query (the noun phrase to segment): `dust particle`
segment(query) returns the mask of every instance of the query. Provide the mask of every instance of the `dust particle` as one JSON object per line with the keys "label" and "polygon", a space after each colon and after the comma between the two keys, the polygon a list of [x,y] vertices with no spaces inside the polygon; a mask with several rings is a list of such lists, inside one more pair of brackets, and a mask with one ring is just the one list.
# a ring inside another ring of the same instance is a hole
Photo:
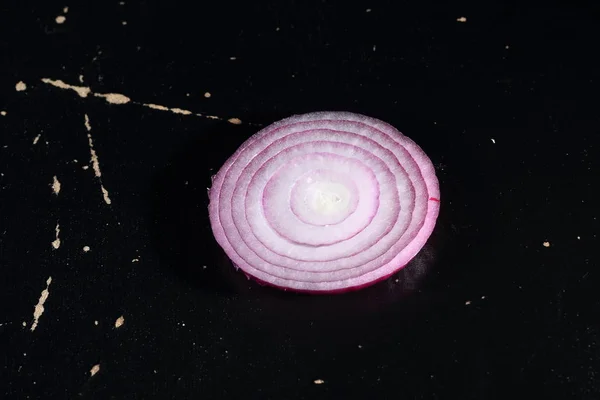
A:
{"label": "dust particle", "polygon": [[58,24],[62,24],[66,21],[66,17],[62,15],[60,15],[56,17],[55,22]]}
{"label": "dust particle", "polygon": [[491,138],[492,143],[494,143],[495,145],[495,142],[496,144],[495,139]]}
{"label": "dust particle", "polygon": [[471,303],[471,301],[467,301],[466,300],[465,305],[470,305]]}
{"label": "dust particle", "polygon": [[7,112],[3,110],[3,111],[0,112],[0,115],[5,116],[7,115]]}
{"label": "dust particle", "polygon": [[543,241],[543,246],[547,248],[550,247],[550,242],[546,241],[544,243]]}
{"label": "dust particle", "polygon": [[366,13],[370,13],[372,11],[369,7],[367,10],[366,8]]}
{"label": "dust particle", "polygon": [[115,322],[115,328],[120,328],[124,323],[124,316],[120,316]]}
{"label": "dust particle", "polygon": [[127,25],[127,21],[122,21],[122,25],[125,26]]}
{"label": "dust particle", "polygon": [[101,365],[97,364],[93,366],[90,371],[90,374],[92,377],[100,371],[100,366]]}
{"label": "dust particle", "polygon": [[81,167],[83,168],[81,169],[85,170],[89,169],[89,166],[87,165],[85,165]]}
{"label": "dust particle", "polygon": [[139,262],[139,259],[137,258],[133,258],[135,259],[132,259],[131,263],[132,261],[132,263]]}
{"label": "dust particle", "polygon": [[79,81],[80,83],[84,83],[84,77],[83,75],[79,75]]}
{"label": "dust particle", "polygon": [[243,122],[238,118],[230,118],[228,121],[229,123],[237,125],[239,125]]}
{"label": "dust particle", "polygon": [[15,89],[16,87],[16,91],[25,91],[27,88],[26,84],[22,81],[20,81],[16,84]]}
{"label": "dust particle", "polygon": [[235,61],[237,58],[238,57],[230,57],[230,60]]}
{"label": "dust particle", "polygon": [[53,178],[53,183],[51,186],[54,194],[58,196],[58,195],[60,192],[61,188],[61,184],[56,175]]}
{"label": "dust particle", "polygon": [[204,95],[205,98],[209,98],[211,97],[211,93],[209,92],[205,92]]}
{"label": "dust particle", "polygon": [[66,14],[68,13],[69,9],[69,7],[65,6],[63,9],[63,13]]}
{"label": "dust particle", "polygon": [[90,247],[88,246],[84,246],[83,249],[84,252],[88,252],[90,251]]}
{"label": "dust particle", "polygon": [[463,23],[467,22],[467,18],[465,17],[459,17],[461,18],[457,18],[457,22],[459,22]]}
{"label": "dust particle", "polygon": [[36,145],[38,142],[41,136],[41,134],[39,134],[34,138],[33,143],[33,145]]}
{"label": "dust particle", "polygon": [[314,381],[314,384],[319,385],[323,384],[325,381],[321,379],[318,379]]}
{"label": "dust particle", "polygon": [[98,325],[98,321],[96,320],[95,319],[94,323],[97,327]]}

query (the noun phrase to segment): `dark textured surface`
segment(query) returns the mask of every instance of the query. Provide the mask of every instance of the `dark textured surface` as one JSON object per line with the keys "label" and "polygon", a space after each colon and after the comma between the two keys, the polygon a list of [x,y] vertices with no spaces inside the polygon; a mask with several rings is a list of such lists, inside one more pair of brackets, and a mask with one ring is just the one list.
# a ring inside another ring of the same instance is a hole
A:
{"label": "dark textured surface", "polygon": [[[391,1],[374,0],[366,3],[275,1],[187,5],[183,2],[118,1],[70,4],[54,2],[4,2],[0,7],[0,109],[7,113],[0,117],[0,338],[0,396],[4,399],[70,398],[123,399],[297,399],[390,398],[413,399],[491,399],[514,395],[564,399],[600,399],[600,304],[598,290],[598,111],[599,68],[595,61],[600,13],[585,2],[522,6],[516,2],[424,3],[403,6]],[[420,144],[436,165],[443,198],[439,223],[428,245],[414,263],[389,280],[360,292],[328,297],[293,295],[258,286],[234,271],[211,236],[206,209],[210,177],[242,141],[262,126],[289,115],[318,110],[349,110],[388,121]],[[42,77],[90,87],[96,93],[121,93],[140,103],[151,103],[219,116],[226,120],[179,115],[133,104],[117,105],[41,83]],[[87,113],[110,205],[105,203],[91,164],[84,117]],[[31,332],[34,308],[49,277],[53,278],[38,327]],[[58,197],[51,192],[53,175],[62,183]],[[59,223],[61,247],[51,247]],[[115,320],[123,314],[125,324],[115,330]],[[28,84],[25,91],[14,90],[19,80]],[[241,118],[241,126],[225,122],[230,117]],[[90,369],[98,363],[101,369],[91,378]],[[62,25],[54,21],[61,13],[67,17]]]}

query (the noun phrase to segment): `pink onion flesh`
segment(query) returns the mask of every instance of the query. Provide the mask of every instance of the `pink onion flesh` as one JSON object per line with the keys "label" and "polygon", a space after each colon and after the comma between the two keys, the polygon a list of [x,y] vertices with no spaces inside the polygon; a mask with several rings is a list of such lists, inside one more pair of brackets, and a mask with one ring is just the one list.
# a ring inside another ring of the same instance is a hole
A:
{"label": "pink onion flesh", "polygon": [[289,290],[319,293],[340,292],[365,287],[388,277],[406,265],[424,246],[435,225],[440,205],[439,185],[431,161],[418,145],[387,123],[362,115],[345,112],[317,112],[291,117],[272,124],[251,137],[229,158],[215,176],[209,194],[209,214],[214,237],[237,268],[241,268],[248,277],[263,283]]}

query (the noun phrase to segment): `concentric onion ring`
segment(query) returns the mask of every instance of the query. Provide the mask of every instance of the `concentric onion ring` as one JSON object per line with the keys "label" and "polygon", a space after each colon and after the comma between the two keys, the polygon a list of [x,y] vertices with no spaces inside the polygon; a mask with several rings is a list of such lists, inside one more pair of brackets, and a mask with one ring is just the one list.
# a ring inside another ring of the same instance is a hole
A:
{"label": "concentric onion ring", "polygon": [[210,197],[209,213],[214,236],[229,258],[250,277],[264,283],[285,289],[309,292],[340,292],[368,286],[391,275],[406,265],[424,246],[434,227],[439,211],[439,186],[432,163],[419,146],[387,123],[361,115],[344,112],[319,112],[294,116],[272,124],[251,137],[228,159],[213,179]]}

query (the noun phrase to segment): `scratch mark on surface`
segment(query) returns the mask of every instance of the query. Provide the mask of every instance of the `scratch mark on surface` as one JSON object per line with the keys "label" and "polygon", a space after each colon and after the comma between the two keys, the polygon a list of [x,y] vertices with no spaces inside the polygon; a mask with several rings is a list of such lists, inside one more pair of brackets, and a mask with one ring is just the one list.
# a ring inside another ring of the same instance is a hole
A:
{"label": "scratch mark on surface", "polygon": [[53,192],[57,197],[60,192],[61,188],[61,184],[56,175],[53,178],[53,184],[51,185]]}
{"label": "scratch mark on surface", "polygon": [[16,91],[25,91],[27,88],[26,84],[22,81],[19,81],[16,85],[15,87]]}
{"label": "scratch mark on surface", "polygon": [[90,371],[90,376],[92,377],[100,371],[100,364],[97,364],[93,366]]}
{"label": "scratch mark on surface", "polygon": [[104,98],[108,103],[113,104],[119,104],[117,105],[125,104],[129,103],[131,100],[130,98],[124,95],[116,93],[109,93],[105,94],[99,93],[94,93],[94,97]]}
{"label": "scratch mark on surface", "polygon": [[[192,115],[208,119],[226,121],[235,125],[239,125],[243,122],[238,118],[230,118],[228,119],[217,116],[197,113],[184,109],[176,107],[167,107],[163,105],[133,101],[132,99],[125,95],[117,93],[93,93],[90,87],[74,85],[68,84],[61,80],[55,80],[48,78],[43,78],[42,82],[64,90],[74,90],[80,97],[85,98],[92,94],[94,97],[103,98],[110,104],[121,105],[130,103],[156,110],[170,112],[182,115]],[[246,124],[258,126],[262,126],[262,124],[252,123],[245,122]],[[79,81],[83,84],[83,76],[79,75]],[[210,97],[210,93],[207,92],[208,96],[205,93],[205,97]]]}
{"label": "scratch mark on surface", "polygon": [[47,300],[49,296],[49,287],[52,281],[52,277],[49,277],[46,282],[46,287],[41,293],[39,300],[34,309],[33,320],[32,325],[30,329],[33,333],[37,327],[39,322],[40,317],[41,317],[45,310],[44,305]]}
{"label": "scratch mark on surface", "polygon": [[87,130],[88,143],[90,151],[91,159],[90,159],[96,178],[98,178],[103,198],[106,204],[110,205],[112,201],[109,196],[109,193],[103,185],[101,172],[99,160],[93,144],[93,139],[91,134],[91,130],[92,130],[89,118],[87,114],[85,114],[85,126]]}
{"label": "scratch mark on surface", "polygon": [[117,329],[121,327],[124,323],[124,316],[120,316],[115,322],[115,328]]}
{"label": "scratch mark on surface", "polygon": [[33,140],[33,145],[36,145],[38,142],[41,136],[41,134],[38,134]]}
{"label": "scratch mark on surface", "polygon": [[60,247],[61,243],[61,241],[59,237],[60,231],[59,225],[58,222],[55,228],[55,239],[52,243],[52,247],[55,249],[57,249]]}
{"label": "scratch mark on surface", "polygon": [[42,82],[56,87],[62,89],[67,89],[75,91],[80,97],[85,98],[91,93],[91,89],[88,87],[79,86],[71,85],[66,83],[61,80],[54,80],[47,78],[42,78]]}

